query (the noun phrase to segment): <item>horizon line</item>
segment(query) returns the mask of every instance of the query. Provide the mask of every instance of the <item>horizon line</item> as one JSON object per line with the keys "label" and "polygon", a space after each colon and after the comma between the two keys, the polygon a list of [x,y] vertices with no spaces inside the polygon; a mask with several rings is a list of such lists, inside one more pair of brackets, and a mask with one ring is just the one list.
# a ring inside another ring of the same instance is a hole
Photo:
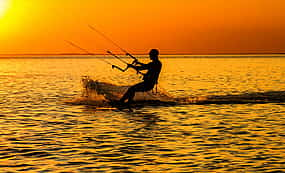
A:
{"label": "horizon line", "polygon": [[[0,56],[34,56],[55,55],[60,55],[62,56],[75,55],[73,56],[80,55],[84,56],[91,55],[89,56],[106,55],[108,54],[100,54],[102,53],[96,54],[78,53],[9,53],[1,54],[0,52]],[[285,52],[281,52],[275,53],[277,52],[272,53],[266,52],[258,52],[254,53],[211,53],[207,54],[203,53],[178,53],[160,54],[161,55],[256,55],[277,54],[285,54]],[[136,55],[149,55],[147,54],[133,54]],[[117,55],[126,55],[124,54],[118,53]]]}

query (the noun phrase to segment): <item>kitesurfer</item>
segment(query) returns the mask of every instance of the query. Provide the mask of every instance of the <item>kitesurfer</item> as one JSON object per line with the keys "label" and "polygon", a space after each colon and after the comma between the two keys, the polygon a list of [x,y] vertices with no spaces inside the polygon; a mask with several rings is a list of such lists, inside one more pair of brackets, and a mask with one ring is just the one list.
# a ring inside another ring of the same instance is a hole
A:
{"label": "kitesurfer", "polygon": [[136,92],[144,92],[152,90],[154,87],[158,82],[159,75],[161,71],[162,65],[162,64],[159,59],[159,51],[156,49],[151,49],[149,53],[149,55],[151,62],[147,64],[146,64],[136,61],[136,65],[130,64],[127,65],[132,68],[133,68],[138,71],[147,70],[143,77],[143,82],[141,82],[130,87],[124,95],[120,100],[121,101],[118,102],[123,103],[127,100],[129,100],[127,102],[128,104],[132,102]]}

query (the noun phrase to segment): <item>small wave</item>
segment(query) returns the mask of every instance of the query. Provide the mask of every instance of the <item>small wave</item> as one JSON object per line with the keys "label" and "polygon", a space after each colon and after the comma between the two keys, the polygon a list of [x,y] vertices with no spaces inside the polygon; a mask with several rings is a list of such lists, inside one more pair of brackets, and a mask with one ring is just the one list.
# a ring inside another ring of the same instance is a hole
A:
{"label": "small wave", "polygon": [[206,103],[208,104],[212,103],[217,104],[233,104],[252,103],[281,103],[285,102],[285,91],[269,91],[267,92],[259,92],[247,93],[235,95],[229,95],[217,96],[219,95],[213,96],[208,96],[207,99],[202,102],[202,103]]}

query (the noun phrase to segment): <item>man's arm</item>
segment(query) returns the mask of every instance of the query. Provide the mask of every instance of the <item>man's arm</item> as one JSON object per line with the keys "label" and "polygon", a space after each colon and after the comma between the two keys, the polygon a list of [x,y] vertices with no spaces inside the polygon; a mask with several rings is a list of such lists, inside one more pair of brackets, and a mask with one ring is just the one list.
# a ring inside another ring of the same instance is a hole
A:
{"label": "man's arm", "polygon": [[142,66],[147,64],[142,63],[138,61],[135,61],[136,65],[137,64]]}
{"label": "man's arm", "polygon": [[142,63],[138,62],[140,63],[136,63],[140,65],[139,66],[131,65],[133,64],[128,64],[128,66],[133,68],[138,71],[145,70],[149,69],[150,65],[151,64],[146,64]]}

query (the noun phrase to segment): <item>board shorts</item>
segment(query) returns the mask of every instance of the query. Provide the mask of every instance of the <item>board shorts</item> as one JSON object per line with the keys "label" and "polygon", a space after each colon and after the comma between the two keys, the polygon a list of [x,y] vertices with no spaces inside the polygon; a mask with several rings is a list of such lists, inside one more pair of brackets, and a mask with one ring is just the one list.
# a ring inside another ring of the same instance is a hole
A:
{"label": "board shorts", "polygon": [[139,83],[131,87],[130,86],[130,90],[134,90],[136,92],[144,92],[152,90],[154,88],[154,84],[152,83],[144,82],[140,82],[142,83]]}

